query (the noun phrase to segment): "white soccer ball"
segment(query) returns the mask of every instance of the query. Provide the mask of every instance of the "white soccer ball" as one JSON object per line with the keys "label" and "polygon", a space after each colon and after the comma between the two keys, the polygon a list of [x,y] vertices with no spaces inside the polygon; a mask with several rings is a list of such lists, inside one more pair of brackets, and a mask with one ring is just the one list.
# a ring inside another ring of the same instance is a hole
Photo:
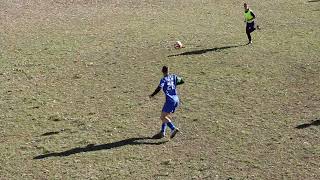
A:
{"label": "white soccer ball", "polygon": [[183,47],[183,45],[180,41],[176,41],[174,45],[175,50],[176,49],[179,49]]}

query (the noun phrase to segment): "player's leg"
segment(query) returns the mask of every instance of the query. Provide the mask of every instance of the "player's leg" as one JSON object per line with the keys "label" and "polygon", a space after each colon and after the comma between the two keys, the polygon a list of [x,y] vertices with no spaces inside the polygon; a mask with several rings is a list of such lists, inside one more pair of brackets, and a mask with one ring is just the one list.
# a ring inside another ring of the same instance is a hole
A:
{"label": "player's leg", "polygon": [[166,121],[168,126],[171,130],[171,133],[170,138],[173,138],[176,134],[178,131],[179,133],[179,129],[175,127],[174,123],[173,125],[171,114],[175,112],[175,110],[179,105],[179,99],[177,98],[176,97],[175,101],[172,102],[167,104],[168,105],[166,109],[165,108],[162,114],[163,119],[164,117],[163,122],[165,122]]}
{"label": "player's leg", "polygon": [[252,40],[251,33],[255,31],[256,30],[255,25],[255,23],[253,22],[249,23],[247,23],[246,32],[248,37],[249,43],[250,45],[252,42]]}
{"label": "player's leg", "polygon": [[169,118],[172,122],[173,120],[172,114],[174,113],[171,113],[166,116]]}
{"label": "player's leg", "polygon": [[170,117],[170,113],[168,112],[162,112],[161,115],[160,119],[161,119],[163,123],[166,123],[171,130],[172,132],[175,128],[175,127]]}
{"label": "player's leg", "polygon": [[[166,128],[167,126],[167,121],[165,117],[167,115],[162,111],[160,118],[162,122],[160,132],[156,134],[151,138],[156,139],[160,139],[164,137],[165,137]],[[165,108],[165,105],[164,106]]]}
{"label": "player's leg", "polygon": [[173,138],[179,130],[180,129],[176,128],[172,121],[170,114],[176,110],[174,109],[178,106],[179,102],[177,101],[175,102],[167,101],[164,105],[162,110],[160,118],[162,122],[161,128],[160,132],[153,136],[153,138],[158,139],[162,138],[165,136],[166,126],[169,126],[170,130],[171,128],[171,133],[170,138]]}
{"label": "player's leg", "polygon": [[160,132],[153,136],[154,139],[159,139],[164,137],[165,135],[166,129],[168,122],[170,119],[168,120],[166,116],[169,114],[170,108],[170,104],[167,103],[169,102],[166,102],[163,107],[160,117],[160,119],[162,122]]}
{"label": "player's leg", "polygon": [[173,123],[172,124],[172,119],[170,115],[170,114],[174,112],[176,107],[178,106],[178,100],[176,101],[167,101],[164,106],[162,110],[161,117],[159,118],[163,121],[162,122],[167,124],[171,130],[172,132],[175,128],[175,127]]}
{"label": "player's leg", "polygon": [[169,121],[166,117],[168,113],[162,111],[161,114],[160,118],[162,122],[161,128],[161,132],[164,136],[165,134],[167,125],[168,121]]}
{"label": "player's leg", "polygon": [[159,132],[152,137],[154,139],[160,139],[164,137],[165,137],[165,133],[167,125],[166,123],[162,123],[160,132]]}
{"label": "player's leg", "polygon": [[175,135],[179,130],[179,129],[175,127],[174,123],[173,123],[170,115],[171,113],[166,112],[162,112],[161,117],[160,117],[163,123],[166,123],[169,128],[171,129],[171,133],[170,138],[173,138]]}
{"label": "player's leg", "polygon": [[[175,111],[175,109],[179,107],[180,103],[179,98],[178,100],[178,96],[177,99],[175,101],[174,110],[171,112],[174,113]],[[170,138],[174,138],[177,132],[179,132],[179,129],[177,128],[175,128],[175,130],[171,132]]]}
{"label": "player's leg", "polygon": [[252,39],[250,33],[251,33],[250,30],[250,26],[248,22],[246,25],[246,32],[248,40],[249,41],[248,44],[251,44],[252,43]]}
{"label": "player's leg", "polygon": [[161,115],[160,119],[162,120],[162,123],[167,125],[171,130],[171,132],[175,130],[176,128],[172,121],[172,119],[170,117],[170,113],[168,112],[162,112]]}

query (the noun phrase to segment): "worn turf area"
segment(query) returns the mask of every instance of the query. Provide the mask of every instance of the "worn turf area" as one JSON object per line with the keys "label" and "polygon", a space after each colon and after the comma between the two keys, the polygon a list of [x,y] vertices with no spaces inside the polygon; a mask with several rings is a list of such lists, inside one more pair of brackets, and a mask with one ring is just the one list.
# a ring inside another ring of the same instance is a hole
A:
{"label": "worn turf area", "polygon": [[[290,0],[248,1],[262,29],[253,33],[253,44],[248,46],[244,27],[242,1],[220,0],[59,0],[2,0],[0,4],[0,137],[0,179],[231,179],[320,179],[320,22],[320,1]],[[182,132],[173,139],[156,140],[148,138],[159,130],[161,124],[159,118],[164,98],[162,94],[151,100],[147,97],[159,84],[162,65],[168,65],[172,71],[183,77],[187,83],[180,86],[181,106],[174,115],[174,121]],[[186,48],[176,50],[172,46],[177,39],[183,42]]]}

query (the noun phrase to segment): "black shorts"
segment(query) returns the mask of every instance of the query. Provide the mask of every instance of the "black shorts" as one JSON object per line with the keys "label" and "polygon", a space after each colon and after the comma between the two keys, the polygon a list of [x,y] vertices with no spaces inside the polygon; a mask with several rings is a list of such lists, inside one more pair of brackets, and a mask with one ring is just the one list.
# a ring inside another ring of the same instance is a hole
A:
{"label": "black shorts", "polygon": [[246,26],[246,30],[249,31],[253,31],[254,29],[254,21],[249,23],[247,22]]}

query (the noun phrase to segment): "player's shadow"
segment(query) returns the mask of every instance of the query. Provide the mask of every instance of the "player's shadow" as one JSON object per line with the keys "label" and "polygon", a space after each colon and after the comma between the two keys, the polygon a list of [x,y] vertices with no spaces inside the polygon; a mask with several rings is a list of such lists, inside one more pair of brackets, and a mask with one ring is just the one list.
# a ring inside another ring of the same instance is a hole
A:
{"label": "player's shadow", "polygon": [[320,2],[320,0],[309,0],[308,2],[310,3],[311,2]]}
{"label": "player's shadow", "polygon": [[104,144],[97,145],[93,144],[90,144],[84,147],[79,147],[60,152],[54,152],[36,156],[32,159],[42,159],[50,157],[63,157],[68,156],[79,153],[96,151],[117,148],[128,145],[160,145],[165,143],[168,141],[154,142],[145,141],[154,138],[146,137],[141,137],[139,138],[131,138],[115,142]]}
{"label": "player's shadow", "polygon": [[297,126],[294,128],[300,129],[309,128],[307,127],[314,126],[320,126],[320,119],[316,119],[318,120],[314,120],[309,123],[305,123]]}
{"label": "player's shadow", "polygon": [[53,132],[48,132],[41,135],[42,136],[48,136],[57,134],[61,133],[58,131],[51,131]]}
{"label": "player's shadow", "polygon": [[244,44],[242,45],[234,45],[219,47],[207,49],[197,50],[184,52],[179,54],[170,55],[167,57],[179,56],[194,55],[198,55],[203,54],[209,52],[218,52],[226,49],[235,48],[242,46],[244,46],[248,44]]}

